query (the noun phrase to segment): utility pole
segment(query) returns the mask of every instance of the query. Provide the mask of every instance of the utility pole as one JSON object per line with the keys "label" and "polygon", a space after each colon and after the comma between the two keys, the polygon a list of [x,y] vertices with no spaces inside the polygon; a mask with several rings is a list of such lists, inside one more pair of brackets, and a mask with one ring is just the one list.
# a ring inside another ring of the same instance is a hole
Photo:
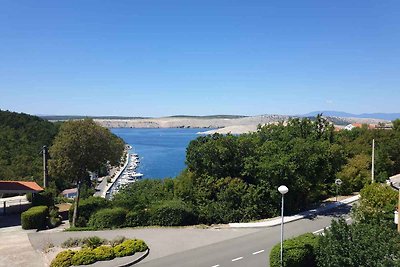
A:
{"label": "utility pole", "polygon": [[43,146],[42,152],[43,156],[43,187],[46,188],[48,187],[48,163],[47,165],[48,157],[48,150],[47,146]]}
{"label": "utility pole", "polygon": [[375,153],[374,151],[375,149],[375,142],[373,138],[372,145],[372,164],[371,173],[372,183],[374,183],[374,167],[375,155],[374,157]]}
{"label": "utility pole", "polygon": [[[399,214],[397,214],[398,218],[397,225],[397,229],[400,234],[400,225]],[[399,188],[398,203],[398,207],[397,211],[400,212],[400,190]]]}

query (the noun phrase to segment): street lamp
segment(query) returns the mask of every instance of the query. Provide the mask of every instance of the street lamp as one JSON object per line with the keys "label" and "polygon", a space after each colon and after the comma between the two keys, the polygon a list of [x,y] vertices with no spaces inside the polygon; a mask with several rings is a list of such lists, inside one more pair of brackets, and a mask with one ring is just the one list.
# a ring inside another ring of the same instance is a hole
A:
{"label": "street lamp", "polygon": [[282,195],[281,212],[281,220],[282,218],[281,225],[281,234],[280,251],[280,257],[281,267],[283,266],[283,233],[284,215],[284,196],[289,190],[286,186],[282,185],[280,186],[279,186],[278,190],[281,194]]}
{"label": "street lamp", "polygon": [[336,203],[338,200],[338,187],[342,184],[342,180],[341,179],[337,179],[335,180],[336,188]]}

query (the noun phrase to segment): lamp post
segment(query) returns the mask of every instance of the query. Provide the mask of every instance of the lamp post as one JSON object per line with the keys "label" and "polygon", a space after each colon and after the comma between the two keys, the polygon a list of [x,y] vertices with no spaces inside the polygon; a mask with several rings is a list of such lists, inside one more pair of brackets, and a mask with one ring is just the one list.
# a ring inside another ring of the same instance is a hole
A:
{"label": "lamp post", "polygon": [[281,234],[280,251],[280,257],[281,267],[283,267],[283,238],[284,232],[283,234],[284,227],[283,229],[284,221],[284,196],[289,190],[286,186],[282,185],[280,186],[279,186],[278,190],[281,194],[282,195],[281,210],[281,220],[282,218],[281,225]]}
{"label": "lamp post", "polygon": [[338,187],[342,184],[342,180],[341,179],[337,179],[335,180],[336,188],[336,203],[338,200]]}

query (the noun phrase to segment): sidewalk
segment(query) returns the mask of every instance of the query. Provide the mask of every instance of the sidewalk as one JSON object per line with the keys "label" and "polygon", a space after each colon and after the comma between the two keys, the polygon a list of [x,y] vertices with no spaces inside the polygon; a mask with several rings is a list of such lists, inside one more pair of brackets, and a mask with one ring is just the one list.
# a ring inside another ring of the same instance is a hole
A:
{"label": "sidewalk", "polygon": [[[356,195],[343,200],[327,204],[326,206],[321,206],[318,208],[305,211],[295,215],[289,216],[284,216],[284,223],[296,221],[308,217],[319,214],[332,209],[358,201],[361,195]],[[240,223],[231,223],[228,225],[232,228],[243,228],[266,227],[270,227],[280,225],[282,220],[281,217],[277,217],[260,222]]]}
{"label": "sidewalk", "polygon": [[0,267],[23,267],[27,266],[34,267],[44,267],[44,262],[41,255],[32,247],[30,242],[28,238],[28,233],[34,232],[34,230],[22,230],[21,226],[15,226],[13,227],[8,227],[0,229],[1,242],[0,243],[0,255],[1,259],[0,263]]}

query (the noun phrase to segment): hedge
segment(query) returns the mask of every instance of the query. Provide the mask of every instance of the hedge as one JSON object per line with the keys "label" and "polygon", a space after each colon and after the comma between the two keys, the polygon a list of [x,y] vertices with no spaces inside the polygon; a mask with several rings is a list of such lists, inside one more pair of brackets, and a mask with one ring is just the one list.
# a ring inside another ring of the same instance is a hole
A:
{"label": "hedge", "polygon": [[127,214],[125,224],[125,226],[130,227],[145,226],[149,225],[150,214],[149,213],[147,210],[139,210],[137,211],[131,211]]}
{"label": "hedge", "polygon": [[68,267],[72,265],[71,260],[74,255],[75,255],[75,251],[70,250],[66,250],[59,253],[57,255],[52,261],[50,265],[50,267]]}
{"label": "hedge", "polygon": [[37,206],[29,209],[21,214],[21,220],[22,228],[25,229],[43,229],[46,227],[48,212],[48,207],[46,206]]}
{"label": "hedge", "polygon": [[[75,226],[78,227],[84,227],[86,226],[88,221],[89,221],[90,216],[100,209],[109,207],[110,205],[110,201],[100,197],[90,197],[86,199],[82,199],[79,204],[77,221]],[[72,205],[69,211],[69,221],[72,222],[73,215],[74,209],[74,205]]]}
{"label": "hedge", "polygon": [[124,225],[126,216],[126,212],[124,209],[120,208],[105,208],[107,209],[102,209],[98,211],[90,217],[88,225],[95,228],[99,229],[110,228],[115,228],[120,227]]}
{"label": "hedge", "polygon": [[[306,233],[297,237],[283,241],[283,267],[316,267],[316,251],[318,246],[318,242],[319,236],[310,233]],[[270,255],[270,267],[280,267],[280,242],[272,248]]]}
{"label": "hedge", "polygon": [[186,206],[184,202],[177,200],[170,200],[172,201],[167,201],[158,206],[155,206],[151,211],[151,216],[150,220],[152,225],[169,226],[174,226],[189,225],[194,223],[196,217],[192,209]]}

